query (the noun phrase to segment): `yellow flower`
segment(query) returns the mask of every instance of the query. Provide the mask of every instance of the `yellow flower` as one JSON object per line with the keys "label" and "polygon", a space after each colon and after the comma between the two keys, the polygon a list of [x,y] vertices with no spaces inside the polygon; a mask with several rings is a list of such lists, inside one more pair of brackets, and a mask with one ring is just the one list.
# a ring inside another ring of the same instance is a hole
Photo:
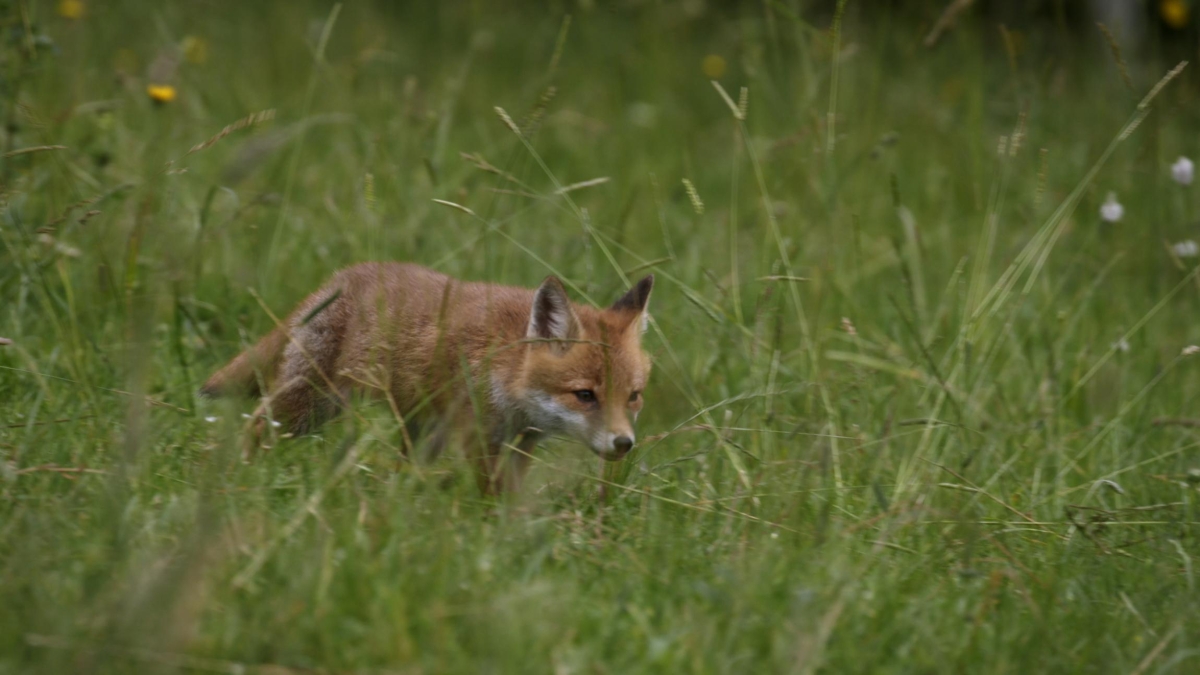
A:
{"label": "yellow flower", "polygon": [[146,90],[149,97],[157,104],[164,104],[172,102],[176,97],[177,93],[175,88],[170,85],[156,85],[152,84],[147,86]]}
{"label": "yellow flower", "polygon": [[57,13],[61,16],[67,19],[73,20],[81,18],[85,11],[85,6],[82,0],[61,0],[57,6]]}
{"label": "yellow flower", "polygon": [[208,57],[208,42],[202,38],[195,36],[186,36],[183,40],[182,45],[182,49],[184,57],[189,63],[200,65],[206,62]]}
{"label": "yellow flower", "polygon": [[1187,26],[1190,18],[1190,9],[1187,3],[1183,0],[1161,0],[1159,3],[1159,9],[1160,15],[1165,23],[1170,27],[1176,29],[1181,29]]}
{"label": "yellow flower", "polygon": [[714,54],[709,54],[702,59],[701,69],[704,75],[709,79],[718,79],[725,73],[726,67],[726,62],[721,56]]}

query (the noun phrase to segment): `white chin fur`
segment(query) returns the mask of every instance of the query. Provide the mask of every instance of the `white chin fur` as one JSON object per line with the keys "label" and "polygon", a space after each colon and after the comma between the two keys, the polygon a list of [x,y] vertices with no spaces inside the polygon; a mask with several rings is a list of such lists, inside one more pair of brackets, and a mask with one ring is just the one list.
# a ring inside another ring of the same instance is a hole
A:
{"label": "white chin fur", "polygon": [[592,446],[588,446],[597,456],[606,461],[619,461],[628,455],[618,453],[610,447],[603,450],[599,450]]}
{"label": "white chin fur", "polygon": [[569,409],[560,403],[552,396],[543,392],[532,392],[524,401],[524,407],[534,426],[547,431],[556,432],[566,432],[577,438],[585,439],[587,425],[585,416],[581,413]]}

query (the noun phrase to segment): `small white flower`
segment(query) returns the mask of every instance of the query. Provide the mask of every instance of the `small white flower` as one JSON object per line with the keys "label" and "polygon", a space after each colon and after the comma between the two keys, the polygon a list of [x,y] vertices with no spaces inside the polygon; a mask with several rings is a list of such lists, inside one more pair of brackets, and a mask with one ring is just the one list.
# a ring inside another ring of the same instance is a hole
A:
{"label": "small white flower", "polygon": [[276,428],[280,428],[282,425],[280,422],[273,420],[270,421],[272,427]]}
{"label": "small white flower", "polygon": [[1181,353],[1182,356],[1190,356],[1200,354],[1200,346],[1194,345],[1189,345],[1184,348]]}
{"label": "small white flower", "polygon": [[1110,346],[1114,349],[1123,353],[1130,351],[1130,345],[1124,337],[1115,342]]}
{"label": "small white flower", "polygon": [[1182,185],[1191,185],[1194,175],[1194,164],[1189,158],[1180,156],[1175,163],[1171,165],[1171,174],[1173,179],[1178,183]]}
{"label": "small white flower", "polygon": [[217,422],[219,418],[215,416],[205,416],[204,421],[208,423],[213,423]]}
{"label": "small white flower", "polygon": [[1122,219],[1124,212],[1124,208],[1117,200],[1115,193],[1109,191],[1106,200],[1100,209],[1100,214],[1102,219],[1107,222],[1114,223],[1118,222]]}
{"label": "small white flower", "polygon": [[1188,258],[1195,257],[1200,254],[1200,246],[1194,240],[1184,240],[1173,245],[1172,249],[1175,255],[1181,258]]}

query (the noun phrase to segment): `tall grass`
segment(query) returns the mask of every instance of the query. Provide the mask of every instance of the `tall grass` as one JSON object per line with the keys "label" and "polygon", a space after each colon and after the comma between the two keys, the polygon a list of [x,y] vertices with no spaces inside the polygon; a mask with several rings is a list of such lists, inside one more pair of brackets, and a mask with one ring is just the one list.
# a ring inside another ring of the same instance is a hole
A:
{"label": "tall grass", "polygon": [[[1200,276],[1171,244],[1198,237],[1195,187],[1173,183],[1168,168],[1178,155],[1197,155],[1196,80],[1168,41],[1110,56],[1122,33],[1030,20],[998,29],[986,13],[967,11],[928,48],[923,42],[941,7],[887,8],[859,3],[545,5],[264,2],[214,5],[113,0],[66,19],[58,3],[16,4],[5,18],[0,296],[0,429],[0,672],[114,672],[1193,672],[1200,658],[1196,581],[1197,412]],[[656,363],[633,457],[604,467],[582,447],[555,441],[541,448],[524,491],[498,502],[481,497],[456,453],[417,464],[402,456],[403,432],[389,407],[363,402],[312,437],[284,440],[247,463],[239,455],[246,403],[197,400],[196,386],[338,267],[368,259],[413,260],[461,277],[530,285],[556,272],[577,300],[604,304],[647,269],[658,275],[647,342]],[[1102,223],[1097,210],[1110,191],[1125,205],[1122,223]],[[174,101],[153,103],[148,84],[175,86]]]}

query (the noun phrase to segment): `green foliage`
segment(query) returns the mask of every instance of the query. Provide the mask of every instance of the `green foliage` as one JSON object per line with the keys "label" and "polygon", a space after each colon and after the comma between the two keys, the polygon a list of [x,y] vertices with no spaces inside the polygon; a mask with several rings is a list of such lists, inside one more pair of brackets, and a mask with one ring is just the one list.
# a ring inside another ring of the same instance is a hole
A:
{"label": "green foliage", "polygon": [[[1166,48],[1124,50],[1137,95],[1127,89],[1101,37],[1050,22],[1003,30],[968,12],[929,49],[921,42],[938,9],[906,14],[880,3],[848,3],[841,19],[802,3],[545,3],[151,3],[120,0],[77,3],[4,3],[0,261],[0,372],[0,673],[239,672],[1194,672],[1200,658],[1195,585],[1198,361],[1183,349],[1199,342],[1197,258],[1178,258],[1170,245],[1197,237],[1195,187],[1173,183],[1168,168],[1178,155],[1197,155],[1197,80],[1186,69],[1140,108],[1139,101],[1175,64]],[[499,503],[482,499],[459,456],[415,464],[400,456],[401,431],[389,408],[365,401],[315,436],[288,440],[243,463],[240,415],[253,404],[198,401],[197,385],[338,267],[368,259],[413,260],[461,277],[530,285],[554,271],[578,299],[604,304],[647,268],[658,275],[648,342],[656,363],[633,458],[605,468],[577,445],[549,443],[521,493]],[[1121,223],[1102,224],[1097,211],[1110,191],[1125,205]]]}

